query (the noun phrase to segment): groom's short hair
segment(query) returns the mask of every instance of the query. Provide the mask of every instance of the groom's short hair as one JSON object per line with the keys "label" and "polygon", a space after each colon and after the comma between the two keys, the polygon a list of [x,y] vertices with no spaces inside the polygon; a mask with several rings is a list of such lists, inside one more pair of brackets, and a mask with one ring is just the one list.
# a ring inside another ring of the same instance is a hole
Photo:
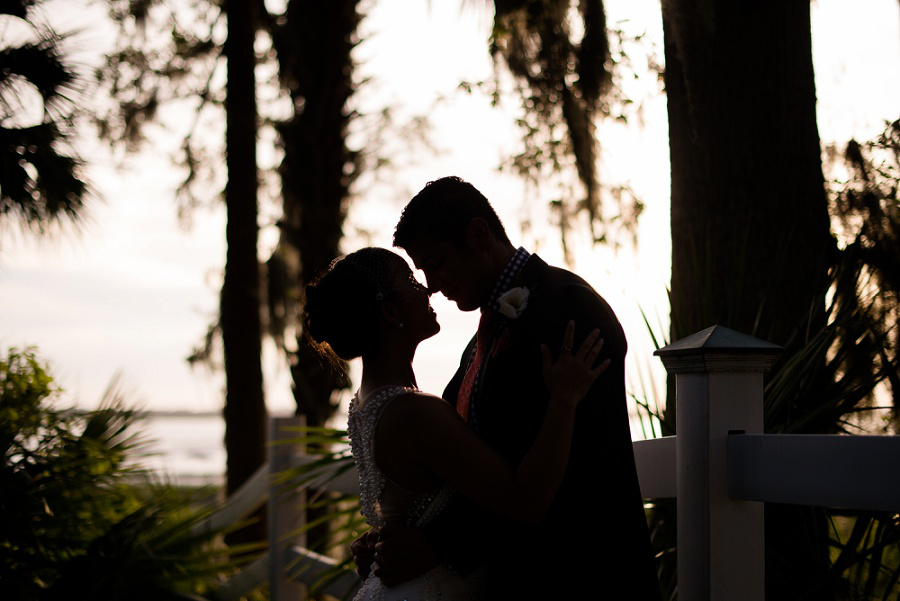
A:
{"label": "groom's short hair", "polygon": [[481,218],[487,223],[494,236],[502,241],[509,243],[509,239],[499,218],[485,196],[471,184],[456,176],[448,176],[428,183],[405,207],[395,229],[393,240],[394,246],[406,249],[422,236],[426,239],[436,239],[462,246],[465,242],[466,229],[473,218]]}

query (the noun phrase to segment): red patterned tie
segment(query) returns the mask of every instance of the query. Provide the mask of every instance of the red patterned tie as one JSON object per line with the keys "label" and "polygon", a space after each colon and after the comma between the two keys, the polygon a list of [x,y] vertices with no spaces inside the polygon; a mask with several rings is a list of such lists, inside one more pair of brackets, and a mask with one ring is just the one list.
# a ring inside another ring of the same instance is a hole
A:
{"label": "red patterned tie", "polygon": [[476,348],[475,355],[468,367],[463,380],[458,394],[457,403],[457,411],[466,422],[468,423],[470,403],[472,399],[474,385],[484,359],[486,348],[488,335],[488,326],[492,312],[486,309],[482,311],[476,335]]}

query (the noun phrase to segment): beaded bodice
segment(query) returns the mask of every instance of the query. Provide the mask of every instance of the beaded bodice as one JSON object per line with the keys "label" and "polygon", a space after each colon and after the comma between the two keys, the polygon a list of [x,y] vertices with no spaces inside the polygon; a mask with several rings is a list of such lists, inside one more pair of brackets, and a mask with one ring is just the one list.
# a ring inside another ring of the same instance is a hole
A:
{"label": "beaded bodice", "polygon": [[395,495],[389,500],[385,499],[386,487],[391,486],[402,492],[396,484],[391,484],[375,463],[373,439],[378,421],[386,405],[399,395],[418,390],[401,386],[385,386],[374,390],[363,400],[355,396],[350,406],[348,418],[348,430],[351,448],[357,467],[360,483],[360,502],[361,512],[370,526],[379,527],[384,526],[388,518],[399,516],[406,524],[420,527],[426,524],[443,509],[452,493],[452,489],[445,485],[433,493],[399,495]]}

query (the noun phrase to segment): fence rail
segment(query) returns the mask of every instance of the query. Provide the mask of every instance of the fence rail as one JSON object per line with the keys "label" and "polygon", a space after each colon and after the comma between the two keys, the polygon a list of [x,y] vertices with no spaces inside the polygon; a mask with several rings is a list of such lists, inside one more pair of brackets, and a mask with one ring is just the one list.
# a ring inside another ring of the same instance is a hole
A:
{"label": "fence rail", "polygon": [[900,439],[893,436],[783,435],[732,434],[728,440],[729,473],[728,486],[730,499],[760,501],[892,512],[900,509]]}
{"label": "fence rail", "polygon": [[[900,474],[900,436],[763,435],[763,375],[782,349],[717,325],[657,351],[669,372],[676,375],[676,413],[679,435],[634,442],[634,454],[643,497],[648,498],[677,497],[678,543],[678,585],[680,598],[695,601],[762,601],[764,597],[764,501],[894,512],[900,511],[900,478],[885,478],[884,474]],[[278,550],[279,562],[271,565],[268,554],[255,562],[217,591],[222,599],[236,599],[269,580],[274,601],[296,596],[295,583],[312,584],[337,565],[333,559],[320,555],[282,538],[299,503],[270,503],[270,549]],[[199,528],[214,528],[243,518],[269,499],[285,499],[272,474],[286,466],[314,461],[293,448],[273,453],[273,463],[263,467],[229,501],[228,505]],[[330,481],[324,471],[311,480],[318,487],[350,494],[359,493],[355,470],[350,470]],[[346,571],[323,590],[340,598],[351,593],[357,584],[356,575]],[[273,433],[297,427],[292,418],[273,419]],[[288,513],[274,519],[272,511]]]}

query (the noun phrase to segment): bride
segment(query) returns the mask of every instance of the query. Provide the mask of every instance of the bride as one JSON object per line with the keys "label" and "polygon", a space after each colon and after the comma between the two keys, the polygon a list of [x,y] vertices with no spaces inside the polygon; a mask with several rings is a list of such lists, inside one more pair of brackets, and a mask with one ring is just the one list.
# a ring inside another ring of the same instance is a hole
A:
{"label": "bride", "polygon": [[[361,511],[370,526],[380,528],[397,522],[421,528],[440,512],[454,490],[497,512],[522,521],[538,522],[550,505],[566,469],[576,407],[608,362],[593,366],[603,345],[598,329],[591,333],[578,350],[572,351],[574,324],[570,322],[563,336],[562,352],[554,363],[547,345],[542,346],[544,378],[551,398],[541,430],[523,461],[515,470],[472,432],[449,402],[418,390],[412,364],[418,344],[441,330],[429,301],[429,291],[417,282],[405,260],[387,249],[368,247],[336,260],[319,280],[307,287],[307,302],[304,308],[307,334],[325,351],[347,360],[361,356],[363,365],[361,384],[350,406],[348,429],[360,480]],[[356,596],[357,601],[392,599],[453,601],[478,598],[478,573],[464,580],[440,564],[422,576],[390,589],[371,573]]]}

